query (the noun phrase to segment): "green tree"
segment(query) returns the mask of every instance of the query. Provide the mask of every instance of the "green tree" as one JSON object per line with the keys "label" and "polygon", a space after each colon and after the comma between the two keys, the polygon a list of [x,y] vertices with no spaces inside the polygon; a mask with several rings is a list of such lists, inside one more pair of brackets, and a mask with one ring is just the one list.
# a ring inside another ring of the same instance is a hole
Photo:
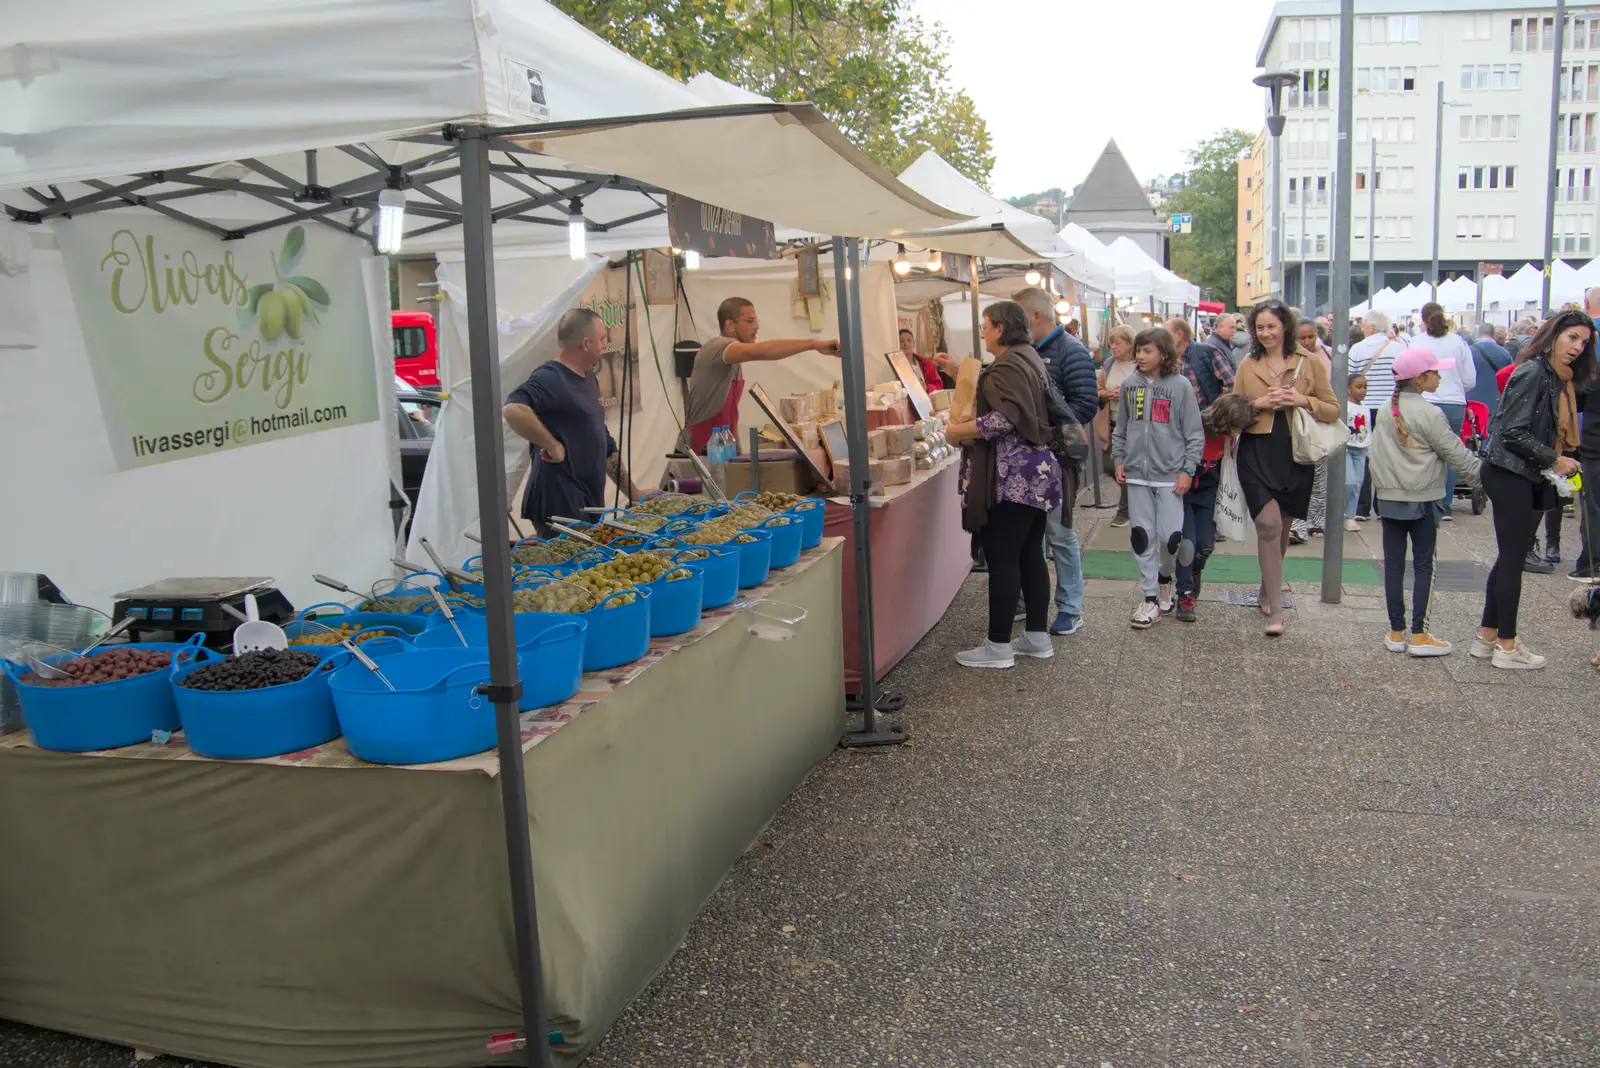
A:
{"label": "green tree", "polygon": [[969,177],[985,185],[995,162],[987,127],[968,96],[950,84],[944,31],[906,14],[902,0],[557,0],[557,6],[612,44],[640,60],[683,81],[704,72],[779,101],[811,101],[863,151],[886,168],[897,173],[930,147]]}
{"label": "green tree", "polygon": [[1237,234],[1237,172],[1239,155],[1251,146],[1255,136],[1241,129],[1225,129],[1202,141],[1187,153],[1186,185],[1166,203],[1170,213],[1193,213],[1192,234],[1171,236],[1172,270],[1210,293],[1210,298],[1232,306],[1235,302]]}

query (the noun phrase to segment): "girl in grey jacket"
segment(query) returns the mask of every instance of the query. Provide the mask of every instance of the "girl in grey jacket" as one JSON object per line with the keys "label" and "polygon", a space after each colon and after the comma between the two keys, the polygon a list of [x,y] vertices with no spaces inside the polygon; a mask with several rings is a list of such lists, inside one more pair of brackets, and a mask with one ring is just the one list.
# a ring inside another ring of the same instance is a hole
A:
{"label": "girl in grey jacket", "polygon": [[[1477,484],[1481,461],[1465,448],[1439,408],[1421,395],[1437,388],[1441,371],[1453,362],[1421,347],[1403,350],[1394,360],[1395,390],[1389,401],[1379,409],[1368,460],[1374,489],[1374,509],[1381,521],[1384,558],[1384,583],[1390,627],[1384,643],[1388,650],[1420,657],[1446,656],[1453,646],[1427,633],[1426,615],[1431,588],[1438,519],[1434,505],[1444,494],[1447,467],[1453,467],[1462,480]],[[1406,633],[1403,577],[1408,539],[1413,556],[1414,600],[1409,638]]]}
{"label": "girl in grey jacket", "polygon": [[[1192,563],[1193,546],[1182,542],[1183,512],[1181,497],[1188,492],[1198,470],[1204,447],[1204,431],[1194,386],[1179,372],[1179,358],[1170,332],[1158,326],[1138,333],[1133,346],[1137,368],[1122,383],[1112,445],[1116,480],[1128,487],[1131,547],[1139,563],[1144,601],[1137,606],[1131,621],[1133,629],[1147,629],[1174,609],[1174,562]],[[1179,559],[1180,547],[1187,559]]]}

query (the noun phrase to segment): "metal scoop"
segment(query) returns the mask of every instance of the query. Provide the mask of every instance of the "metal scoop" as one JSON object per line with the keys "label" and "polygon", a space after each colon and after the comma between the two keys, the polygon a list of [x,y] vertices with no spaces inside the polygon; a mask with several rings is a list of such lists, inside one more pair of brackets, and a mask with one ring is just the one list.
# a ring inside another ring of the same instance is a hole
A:
{"label": "metal scoop", "polygon": [[256,598],[253,594],[245,594],[245,603],[247,621],[235,629],[233,636],[233,647],[235,654],[273,649],[281,651],[288,649],[288,636],[280,626],[260,619]]}
{"label": "metal scoop", "polygon": [[[352,641],[348,637],[340,636],[338,644],[351,653],[358,662],[377,677],[389,689],[394,692],[395,688],[378,667],[376,663],[369,657]],[[310,625],[329,632],[339,634],[336,630],[311,619],[301,620],[301,625]]]}
{"label": "metal scoop", "polygon": [[445,577],[453,592],[461,592],[460,572],[453,568],[446,566],[438,554],[433,548],[426,537],[419,537],[418,542],[435,566],[436,571]]}
{"label": "metal scoop", "polygon": [[429,587],[429,591],[444,617],[453,629],[462,646],[465,647],[469,644],[465,638],[463,633],[456,622],[454,614],[445,600],[436,588]]}

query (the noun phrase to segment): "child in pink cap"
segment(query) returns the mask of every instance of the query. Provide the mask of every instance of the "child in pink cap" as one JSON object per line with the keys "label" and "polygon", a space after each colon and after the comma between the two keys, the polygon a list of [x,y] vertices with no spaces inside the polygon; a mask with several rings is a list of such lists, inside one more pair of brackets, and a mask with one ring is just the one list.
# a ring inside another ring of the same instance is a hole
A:
{"label": "child in pink cap", "polygon": [[[1447,465],[1471,485],[1478,482],[1480,461],[1466,449],[1439,409],[1422,395],[1437,388],[1442,370],[1449,370],[1454,361],[1421,347],[1410,347],[1393,359],[1395,390],[1388,403],[1379,409],[1368,459],[1374,494],[1374,510],[1381,520],[1384,561],[1384,583],[1390,628],[1383,644],[1392,652],[1404,652],[1414,657],[1444,656],[1451,652],[1452,645],[1429,634],[1426,624],[1438,520],[1435,504],[1444,494]],[[1403,580],[1408,539],[1413,559],[1413,606],[1410,631],[1407,635]]]}

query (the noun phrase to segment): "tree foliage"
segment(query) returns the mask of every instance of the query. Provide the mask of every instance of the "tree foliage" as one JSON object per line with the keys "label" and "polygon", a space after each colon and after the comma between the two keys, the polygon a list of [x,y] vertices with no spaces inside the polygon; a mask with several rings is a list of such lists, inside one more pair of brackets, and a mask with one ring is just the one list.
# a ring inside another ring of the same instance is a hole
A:
{"label": "tree foliage", "polygon": [[1166,206],[1171,213],[1193,213],[1192,234],[1171,236],[1171,263],[1173,271],[1209,292],[1209,298],[1233,306],[1235,302],[1237,235],[1237,172],[1239,155],[1250,147],[1255,137],[1242,129],[1225,129],[1202,141],[1187,153],[1186,185],[1171,197]]}
{"label": "tree foliage", "polygon": [[613,45],[640,60],[683,81],[704,72],[775,100],[812,102],[861,149],[886,169],[897,173],[930,147],[970,178],[986,186],[994,161],[988,130],[969,97],[949,83],[946,43],[942,28],[906,15],[902,0],[555,0],[557,6]]}

